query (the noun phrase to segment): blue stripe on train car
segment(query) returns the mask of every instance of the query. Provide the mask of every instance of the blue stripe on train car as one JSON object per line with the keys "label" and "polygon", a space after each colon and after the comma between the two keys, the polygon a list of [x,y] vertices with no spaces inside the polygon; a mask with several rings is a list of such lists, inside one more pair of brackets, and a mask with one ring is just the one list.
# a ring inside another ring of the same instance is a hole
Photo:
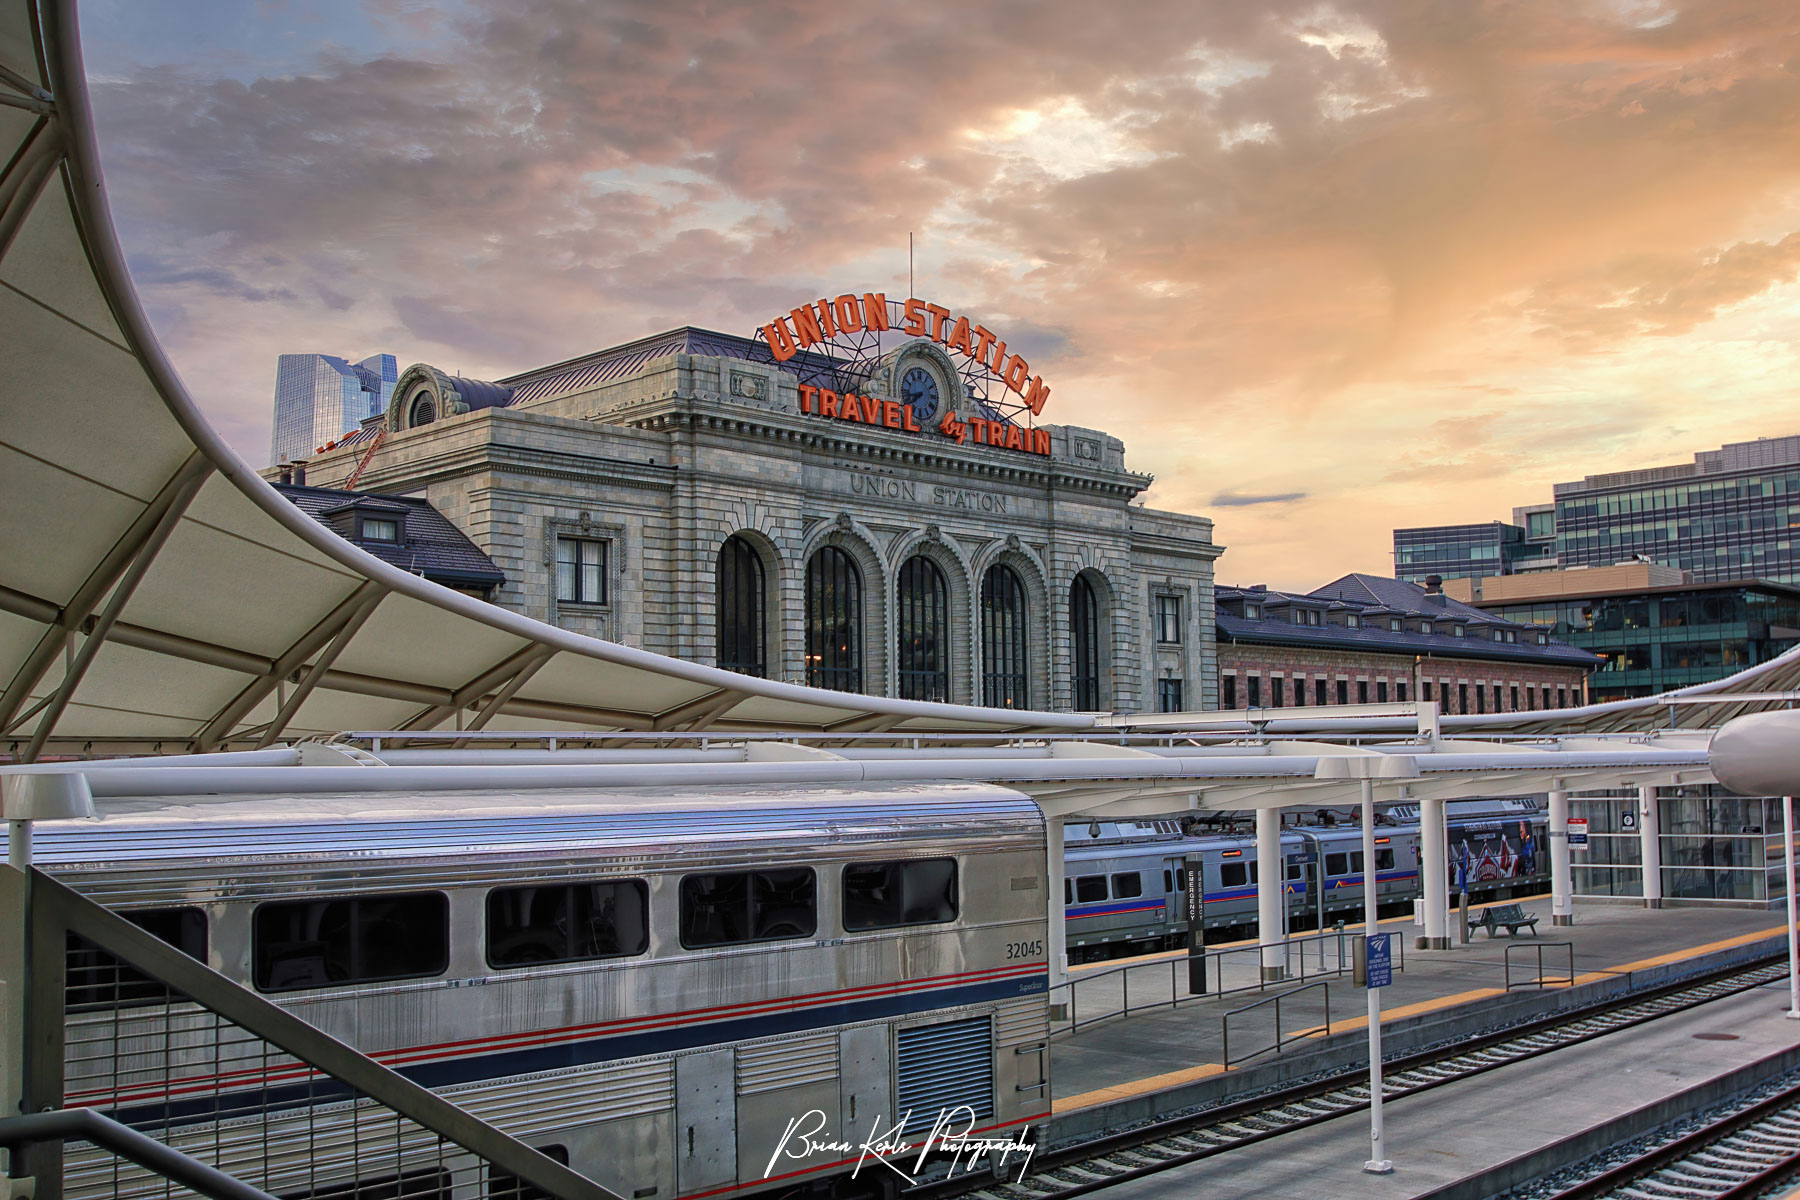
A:
{"label": "blue stripe on train car", "polygon": [[1070,919],[1079,919],[1128,914],[1137,912],[1158,911],[1166,909],[1166,901],[1160,899],[1146,903],[1135,903],[1125,906],[1112,905],[1106,906],[1066,906],[1064,915]]}

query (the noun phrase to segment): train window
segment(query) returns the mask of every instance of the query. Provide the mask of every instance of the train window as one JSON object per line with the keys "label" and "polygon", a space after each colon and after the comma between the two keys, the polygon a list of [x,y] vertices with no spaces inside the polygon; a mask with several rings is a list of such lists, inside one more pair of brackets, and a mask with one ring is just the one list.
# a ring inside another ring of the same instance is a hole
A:
{"label": "train window", "polygon": [[1220,872],[1221,886],[1227,888],[1244,886],[1248,880],[1246,865],[1241,862],[1221,863]]}
{"label": "train window", "polygon": [[[521,1180],[516,1176],[497,1166],[489,1165],[487,1171],[488,1181],[487,1200],[556,1200],[552,1195]],[[537,1148],[541,1154],[564,1166],[569,1166],[569,1155],[566,1147],[558,1143]]]}
{"label": "train window", "polygon": [[853,931],[953,921],[958,914],[958,881],[956,861],[950,857],[921,860],[848,864],[842,874],[844,929]]}
{"label": "train window", "polygon": [[1112,879],[1112,893],[1115,898],[1134,898],[1142,895],[1142,887],[1141,876],[1134,872],[1113,874]]}
{"label": "train window", "polygon": [[1171,870],[1166,868],[1162,871],[1164,884],[1164,892],[1167,893],[1174,890],[1173,874]]}
{"label": "train window", "polygon": [[647,886],[641,879],[583,883],[557,883],[489,890],[486,902],[486,950],[488,965],[501,968],[642,954],[648,945]]}
{"label": "train window", "polygon": [[1362,851],[1358,850],[1350,853],[1350,873],[1359,875],[1364,873],[1364,857]]}
{"label": "train window", "polygon": [[441,974],[448,964],[448,901],[442,892],[414,893],[265,903],[254,909],[252,930],[254,981],[260,991],[274,992],[341,984],[423,977]]}
{"label": "train window", "polygon": [[1393,848],[1380,848],[1376,852],[1376,864],[1377,870],[1393,870],[1396,862]]}
{"label": "train window", "polygon": [[1185,868],[1177,867],[1175,873],[1175,885],[1177,890],[1185,892],[1186,888]]}
{"label": "train window", "polygon": [[1300,880],[1303,876],[1303,869],[1301,863],[1289,862],[1286,868],[1286,878],[1290,881],[1295,881]]}
{"label": "train window", "polygon": [[1064,882],[1065,904],[1073,904],[1073,888],[1072,881],[1065,877]]}
{"label": "train window", "polygon": [[689,875],[682,878],[680,889],[682,946],[691,948],[810,936],[815,932],[817,924],[815,875],[811,868],[786,868],[762,871]]}
{"label": "train window", "polygon": [[1102,875],[1079,876],[1075,882],[1077,903],[1089,903],[1107,900],[1106,878]]}
{"label": "train window", "polygon": [[1348,857],[1344,852],[1326,854],[1325,860],[1327,876],[1341,876],[1349,873]]}
{"label": "train window", "polygon": [[[67,936],[66,1003],[70,1011],[164,1003],[181,997],[162,983],[147,976],[85,938],[72,934]],[[126,920],[199,961],[207,960],[207,929],[205,913],[196,906],[120,912]]]}
{"label": "train window", "polygon": [[1256,860],[1249,863],[1249,879],[1252,884],[1259,883],[1259,864]]}

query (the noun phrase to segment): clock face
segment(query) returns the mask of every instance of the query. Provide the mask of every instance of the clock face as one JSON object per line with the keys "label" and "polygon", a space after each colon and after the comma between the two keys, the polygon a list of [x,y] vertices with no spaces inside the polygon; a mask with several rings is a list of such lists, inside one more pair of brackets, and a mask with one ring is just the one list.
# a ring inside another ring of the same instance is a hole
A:
{"label": "clock face", "polygon": [[902,399],[912,408],[915,419],[922,424],[936,415],[940,402],[940,395],[938,383],[933,373],[922,367],[915,366],[905,372],[901,384]]}

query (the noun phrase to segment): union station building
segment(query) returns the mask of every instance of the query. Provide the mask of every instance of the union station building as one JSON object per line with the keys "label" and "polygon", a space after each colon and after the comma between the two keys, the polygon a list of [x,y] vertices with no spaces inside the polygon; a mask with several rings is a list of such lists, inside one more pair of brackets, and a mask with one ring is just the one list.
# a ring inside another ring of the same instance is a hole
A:
{"label": "union station building", "polygon": [[424,499],[457,526],[504,575],[494,602],[571,630],[748,674],[876,695],[1029,708],[1128,711],[1198,709],[1218,706],[1211,520],[1149,509],[1136,501],[1152,478],[1126,468],[1122,442],[1098,430],[1038,422],[1051,388],[998,334],[934,304],[867,294],[818,300],[772,320],[750,338],[685,327],[492,382],[462,378],[425,363],[401,371],[385,411],[307,460],[300,483]]}

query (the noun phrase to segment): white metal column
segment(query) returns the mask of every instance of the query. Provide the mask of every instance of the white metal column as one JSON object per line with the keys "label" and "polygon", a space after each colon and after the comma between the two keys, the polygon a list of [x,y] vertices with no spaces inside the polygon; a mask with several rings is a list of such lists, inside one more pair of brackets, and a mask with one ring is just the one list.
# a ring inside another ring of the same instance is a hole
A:
{"label": "white metal column", "polygon": [[1553,790],[1548,793],[1549,807],[1549,828],[1548,832],[1552,882],[1553,924],[1559,926],[1573,925],[1571,870],[1568,837],[1569,796],[1567,790]]}
{"label": "white metal column", "polygon": [[[1392,1172],[1392,1162],[1385,1157],[1381,1033],[1381,989],[1375,986],[1366,989],[1370,1063],[1371,1158],[1364,1163],[1364,1172],[1384,1174]],[[1363,866],[1363,883],[1365,898],[1365,939],[1378,934],[1378,878],[1374,829],[1374,786],[1372,780],[1366,777],[1360,780]]]}
{"label": "white metal column", "polygon": [[1255,835],[1258,870],[1257,890],[1258,938],[1261,949],[1261,979],[1274,980],[1283,978],[1286,948],[1283,935],[1282,905],[1285,868],[1280,845],[1281,809],[1274,807],[1255,809]]}
{"label": "white metal column", "polygon": [[1641,785],[1638,790],[1638,814],[1640,845],[1640,856],[1643,872],[1642,893],[1646,908],[1662,908],[1660,829],[1657,792],[1655,785]]}
{"label": "white metal column", "polygon": [[1444,800],[1440,798],[1424,798],[1420,804],[1422,893],[1424,901],[1424,935],[1419,941],[1419,947],[1427,949],[1449,949],[1453,943],[1449,935],[1447,844]]}
{"label": "white metal column", "polygon": [[1059,819],[1051,818],[1046,821],[1047,892],[1049,985],[1052,990],[1052,1003],[1059,1002],[1053,990],[1066,981],[1068,968],[1064,897],[1064,880],[1065,848],[1064,823]]}
{"label": "white metal column", "polygon": [[1786,894],[1787,935],[1789,955],[1790,1009],[1786,1016],[1791,1019],[1800,1019],[1800,929],[1797,925],[1796,874],[1793,815],[1793,796],[1783,795],[1783,826]]}

